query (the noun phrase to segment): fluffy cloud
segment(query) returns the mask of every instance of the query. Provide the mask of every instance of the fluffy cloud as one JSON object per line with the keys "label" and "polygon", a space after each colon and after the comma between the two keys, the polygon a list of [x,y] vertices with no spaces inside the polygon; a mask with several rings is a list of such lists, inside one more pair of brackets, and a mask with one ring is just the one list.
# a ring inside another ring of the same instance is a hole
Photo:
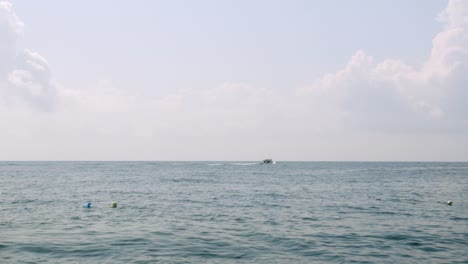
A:
{"label": "fluffy cloud", "polygon": [[18,50],[18,42],[21,37],[23,28],[23,24],[14,12],[11,3],[6,1],[0,1],[0,34],[2,41],[0,44],[0,54],[1,58],[0,65],[0,102],[9,107],[15,108],[19,105],[39,111],[51,111],[54,107],[57,88],[52,79],[48,63],[40,54],[26,49],[22,50]]}
{"label": "fluffy cloud", "polygon": [[447,129],[467,130],[467,121],[468,107],[464,100],[468,95],[468,90],[466,86],[468,82],[468,31],[468,2],[461,0],[450,0],[447,8],[439,16],[439,20],[445,23],[445,29],[435,36],[431,53],[424,65],[418,67],[407,65],[403,61],[389,59],[378,63],[363,51],[358,51],[350,60],[345,68],[333,74],[326,75],[307,88],[305,94],[318,100],[325,98],[338,109],[343,112],[344,119],[363,127],[377,129],[403,131],[410,129],[438,130]]}
{"label": "fluffy cloud", "polygon": [[11,69],[15,59],[16,47],[16,41],[19,34],[21,33],[23,25],[16,15],[12,11],[12,7],[10,3],[2,1],[0,1],[0,34],[2,41],[0,41],[0,87],[4,88],[0,90],[0,100],[3,99],[1,95],[6,86],[6,76]]}
{"label": "fluffy cloud", "polygon": [[187,89],[159,98],[149,98],[144,95],[114,89],[111,82],[103,81],[77,90],[61,88],[54,83],[48,63],[42,56],[29,50],[18,50],[17,42],[21,35],[23,24],[13,12],[10,2],[0,1],[0,35],[7,40],[0,44],[0,119],[9,123],[0,132],[0,138],[8,139],[1,144],[12,152],[0,155],[0,159],[25,158],[24,153],[45,153],[25,157],[34,159],[212,159],[214,153],[224,153],[219,159],[255,159],[270,155],[283,159],[378,159],[467,159],[464,149],[468,146],[468,139],[461,134],[468,130],[468,107],[464,100],[468,97],[467,80],[468,46],[468,1],[452,0],[438,18],[446,27],[434,37],[432,51],[424,65],[411,66],[396,58],[378,62],[363,51],[357,51],[342,69],[318,79],[311,85],[288,94],[240,83],[227,83],[211,89]]}

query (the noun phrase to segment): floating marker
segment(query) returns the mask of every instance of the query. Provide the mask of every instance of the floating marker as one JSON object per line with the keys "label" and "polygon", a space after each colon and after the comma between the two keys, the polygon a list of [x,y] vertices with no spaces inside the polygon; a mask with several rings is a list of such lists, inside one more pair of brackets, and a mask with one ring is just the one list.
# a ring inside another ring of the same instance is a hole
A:
{"label": "floating marker", "polygon": [[448,200],[447,204],[450,206],[452,206],[453,202],[450,200]]}
{"label": "floating marker", "polygon": [[117,206],[117,202],[112,202],[111,204],[111,208],[116,208]]}
{"label": "floating marker", "polygon": [[88,202],[84,204],[83,207],[84,208],[91,208],[92,204],[91,202]]}

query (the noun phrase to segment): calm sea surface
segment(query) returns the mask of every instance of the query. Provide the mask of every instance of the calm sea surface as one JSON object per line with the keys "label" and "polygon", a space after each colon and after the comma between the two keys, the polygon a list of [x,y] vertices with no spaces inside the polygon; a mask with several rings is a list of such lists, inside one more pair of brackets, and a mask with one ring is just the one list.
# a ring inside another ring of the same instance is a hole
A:
{"label": "calm sea surface", "polygon": [[[279,162],[274,165],[263,165],[246,162],[0,162],[0,263],[444,263],[468,263],[468,163],[369,163],[339,162]],[[93,203],[92,208],[81,208],[88,200]],[[117,209],[108,207],[114,201],[118,203]],[[453,206],[446,205],[448,200],[453,200]]]}

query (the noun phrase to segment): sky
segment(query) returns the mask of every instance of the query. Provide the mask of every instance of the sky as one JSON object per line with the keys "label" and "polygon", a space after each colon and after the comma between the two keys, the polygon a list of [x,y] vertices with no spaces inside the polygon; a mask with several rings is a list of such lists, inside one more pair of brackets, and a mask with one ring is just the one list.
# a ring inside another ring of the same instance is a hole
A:
{"label": "sky", "polygon": [[137,1],[102,0],[60,1],[0,0],[0,160],[259,160],[263,159],[309,161],[468,161],[468,32],[468,1],[459,0],[374,1],[263,0]]}

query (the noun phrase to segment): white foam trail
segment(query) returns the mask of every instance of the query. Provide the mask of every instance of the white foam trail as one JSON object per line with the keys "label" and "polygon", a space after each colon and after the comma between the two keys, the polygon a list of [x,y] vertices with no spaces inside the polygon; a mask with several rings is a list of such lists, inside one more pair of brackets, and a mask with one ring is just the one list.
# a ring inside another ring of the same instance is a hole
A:
{"label": "white foam trail", "polygon": [[245,166],[255,165],[259,163],[232,163],[232,165]]}

